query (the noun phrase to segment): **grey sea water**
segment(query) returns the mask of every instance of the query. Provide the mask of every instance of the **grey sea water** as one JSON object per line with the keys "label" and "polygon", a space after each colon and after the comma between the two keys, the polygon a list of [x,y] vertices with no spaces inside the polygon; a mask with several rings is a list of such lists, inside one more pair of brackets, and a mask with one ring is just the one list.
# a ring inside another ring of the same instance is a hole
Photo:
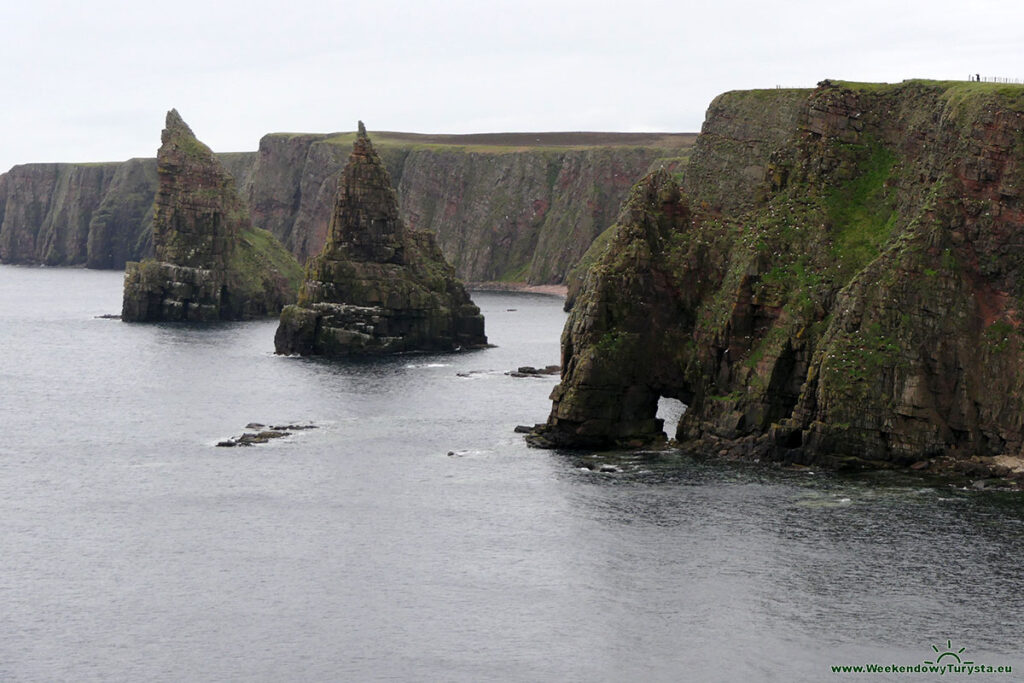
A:
{"label": "grey sea water", "polygon": [[[555,378],[510,378],[510,368],[557,363],[562,301],[545,296],[475,293],[496,348],[454,355],[414,355],[373,362],[330,362],[273,356],[273,320],[212,326],[130,325],[94,317],[120,311],[120,273],[0,266],[0,681],[758,681],[932,680],[931,676],[832,674],[831,665],[918,665],[951,648],[976,663],[1011,664],[1015,673],[984,680],[1017,680],[1024,668],[1024,508],[1018,495],[954,490],[894,477],[851,478],[663,453],[575,454],[528,449],[512,427],[545,419]],[[215,448],[251,423],[313,423],[319,428],[253,448]],[[580,465],[608,463],[623,471],[600,475]]]}

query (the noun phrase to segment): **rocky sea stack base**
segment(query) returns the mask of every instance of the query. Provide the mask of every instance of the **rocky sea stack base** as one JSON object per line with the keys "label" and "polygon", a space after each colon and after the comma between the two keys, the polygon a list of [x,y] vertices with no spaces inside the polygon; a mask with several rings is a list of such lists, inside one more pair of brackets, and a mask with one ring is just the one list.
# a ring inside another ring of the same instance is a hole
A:
{"label": "rocky sea stack base", "polygon": [[277,314],[284,305],[293,301],[302,275],[298,263],[269,232],[252,227],[245,203],[239,197],[234,180],[207,146],[200,142],[174,109],[168,113],[157,160],[159,185],[154,204],[153,237],[155,259],[127,263],[122,318],[127,322],[237,320]]}
{"label": "rocky sea stack base", "polygon": [[300,292],[298,304],[284,308],[275,338],[277,354],[325,355],[369,355],[416,351],[448,351],[486,346],[483,317],[439,249],[431,233],[408,229],[399,217],[398,202],[387,171],[360,122],[360,130],[342,175],[325,248],[308,265],[307,279]]}

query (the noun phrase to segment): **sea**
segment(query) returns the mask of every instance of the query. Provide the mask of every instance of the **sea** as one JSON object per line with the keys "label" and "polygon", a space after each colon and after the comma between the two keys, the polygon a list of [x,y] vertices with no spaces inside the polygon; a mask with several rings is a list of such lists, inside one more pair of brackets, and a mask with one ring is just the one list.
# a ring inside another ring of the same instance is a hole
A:
{"label": "sea", "polygon": [[[511,369],[558,364],[563,300],[537,294],[474,292],[494,348],[451,354],[413,354],[369,361],[311,359],[273,355],[274,320],[209,325],[127,324],[101,316],[120,312],[122,274],[112,271],[0,266],[0,681],[729,681],[958,680],[965,672],[900,671],[898,666],[1012,667],[981,680],[1024,680],[1024,500],[1019,493],[967,490],[903,475],[845,475],[668,451],[603,453],[541,450],[528,447],[513,428],[546,420],[556,376],[512,377]],[[249,424],[314,426],[251,448],[216,446],[253,429]],[[857,674],[841,669],[868,665],[882,672]]]}

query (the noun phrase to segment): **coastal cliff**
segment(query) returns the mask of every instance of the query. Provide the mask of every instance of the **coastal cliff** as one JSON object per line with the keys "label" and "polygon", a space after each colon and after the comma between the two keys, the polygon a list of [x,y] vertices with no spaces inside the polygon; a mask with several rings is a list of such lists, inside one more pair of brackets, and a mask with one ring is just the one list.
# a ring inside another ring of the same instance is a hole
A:
{"label": "coastal cliff", "polygon": [[[694,138],[685,134],[523,133],[515,134],[443,135],[374,132],[374,145],[398,192],[400,214],[410,228],[434,232],[440,248],[460,278],[470,281],[560,283],[597,235],[612,223],[619,205],[633,183],[653,166],[682,167]],[[319,252],[325,241],[338,179],[356,134],[327,135],[275,134],[263,137],[249,195],[255,220],[275,234],[302,261]]]}
{"label": "coastal cliff", "polygon": [[[399,193],[401,214],[408,227],[433,231],[441,248],[461,278],[474,281],[558,283],[601,231],[609,226],[629,188],[653,166],[676,169],[683,165],[695,136],[687,134],[563,133],[456,135],[423,135],[375,132],[375,146]],[[112,268],[152,255],[150,206],[157,190],[156,163],[154,159],[136,159],[120,164],[27,164],[0,176],[0,261]],[[257,153],[217,154],[250,207],[254,225],[269,230],[303,262],[324,246],[338,182],[355,134],[281,134],[264,135]]]}
{"label": "coastal cliff", "polygon": [[908,81],[893,85],[825,82],[813,90],[773,90],[727,93],[714,100],[682,183],[666,172],[651,173],[633,189],[613,229],[597,244],[562,338],[563,379],[552,393],[552,414],[529,438],[535,445],[606,448],[664,441],[663,424],[655,418],[659,397],[678,398],[689,407],[671,431],[684,447],[840,467],[908,467],[1019,476],[1024,434],[1024,351],[1020,330],[1024,285],[1024,260],[1019,245],[1024,232],[1024,86]]}
{"label": "coastal cliff", "polygon": [[0,176],[0,261],[12,263],[27,262],[54,265],[85,262],[91,232],[90,225],[121,164],[34,164],[14,167],[11,171]]}
{"label": "coastal cliff", "polygon": [[[20,164],[0,176],[0,262],[60,266],[84,266],[97,269],[122,269],[127,261],[153,255],[152,234],[153,204],[158,184],[156,158],[137,158],[125,161],[94,164]],[[230,153],[216,155],[242,186],[247,181],[255,160],[255,153]]]}

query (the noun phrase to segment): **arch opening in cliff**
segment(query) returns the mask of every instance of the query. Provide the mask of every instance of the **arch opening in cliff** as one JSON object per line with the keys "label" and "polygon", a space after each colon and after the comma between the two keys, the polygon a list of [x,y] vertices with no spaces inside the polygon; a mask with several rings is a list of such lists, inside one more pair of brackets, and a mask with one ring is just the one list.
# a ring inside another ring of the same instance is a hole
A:
{"label": "arch opening in cliff", "polygon": [[660,396],[657,403],[656,419],[661,420],[663,432],[667,438],[675,438],[679,422],[688,408],[688,405],[678,398],[666,396]]}

